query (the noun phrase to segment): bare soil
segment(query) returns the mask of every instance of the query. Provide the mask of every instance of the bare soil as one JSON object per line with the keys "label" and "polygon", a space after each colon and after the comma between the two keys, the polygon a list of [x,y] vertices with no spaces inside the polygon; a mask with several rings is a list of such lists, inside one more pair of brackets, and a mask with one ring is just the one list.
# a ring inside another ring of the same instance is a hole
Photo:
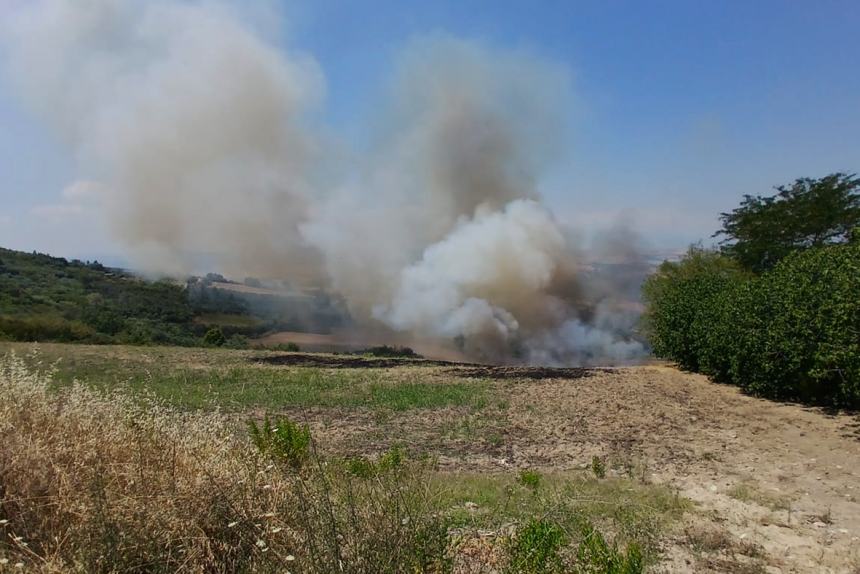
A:
{"label": "bare soil", "polygon": [[860,570],[860,417],[855,413],[841,413],[748,397],[732,387],[715,384],[703,377],[682,372],[667,366],[646,366],[612,369],[535,369],[473,366],[426,368],[425,378],[484,377],[493,387],[491,403],[479,410],[467,407],[408,411],[383,417],[377,412],[348,409],[306,409],[290,413],[309,422],[325,442],[347,451],[374,454],[396,443],[437,455],[442,469],[504,473],[517,468],[536,468],[546,472],[589,468],[593,456],[603,457],[611,474],[634,476],[645,481],[670,485],[696,504],[668,544],[665,572],[801,572],[857,574]]}

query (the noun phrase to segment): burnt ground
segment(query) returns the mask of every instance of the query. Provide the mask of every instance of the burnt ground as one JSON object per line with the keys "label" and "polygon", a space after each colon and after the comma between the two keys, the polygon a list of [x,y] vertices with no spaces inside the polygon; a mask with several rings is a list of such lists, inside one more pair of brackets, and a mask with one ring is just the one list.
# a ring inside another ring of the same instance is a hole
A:
{"label": "burnt ground", "polygon": [[445,372],[455,377],[500,380],[528,379],[533,380],[547,379],[570,380],[591,376],[606,369],[586,368],[492,365],[400,357],[371,357],[358,355],[302,353],[291,353],[250,357],[248,361],[281,366],[310,367],[340,369],[386,369],[400,367],[452,367]]}
{"label": "burnt ground", "polygon": [[251,356],[248,361],[273,365],[286,366],[313,367],[337,369],[370,369],[404,367],[453,366],[461,365],[461,363],[447,361],[398,357],[372,357],[357,355],[337,354],[290,353],[288,354]]}

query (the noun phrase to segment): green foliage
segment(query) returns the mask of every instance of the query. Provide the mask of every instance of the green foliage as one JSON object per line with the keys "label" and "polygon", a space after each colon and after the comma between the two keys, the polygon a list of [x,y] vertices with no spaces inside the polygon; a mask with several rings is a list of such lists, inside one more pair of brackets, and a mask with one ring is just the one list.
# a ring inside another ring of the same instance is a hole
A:
{"label": "green foliage", "polygon": [[[95,343],[121,343],[139,345],[166,345],[199,346],[206,329],[213,325],[221,327],[227,340],[226,345],[235,348],[245,348],[248,342],[241,337],[263,333],[278,326],[241,313],[245,310],[233,294],[192,282],[185,286],[169,280],[148,281],[119,269],[106,268],[97,262],[70,261],[36,253],[29,254],[0,248],[0,337],[15,341],[44,341]],[[207,318],[222,319],[229,318],[224,324],[207,322]]]}
{"label": "green foliage", "polygon": [[248,423],[251,440],[260,452],[278,462],[295,469],[300,469],[309,457],[311,440],[310,430],[306,425],[300,426],[286,418],[279,419],[274,426],[267,415],[264,420],[262,427],[258,426],[253,420]]}
{"label": "green foliage", "polygon": [[606,474],[606,467],[605,463],[602,458],[597,456],[592,456],[591,467],[593,473],[595,477],[601,479],[605,478]]}
{"label": "green foliage", "polygon": [[509,562],[507,572],[521,574],[543,574],[560,573],[565,571],[562,551],[567,542],[567,535],[565,531],[560,525],[545,519],[531,519],[517,533],[510,543],[507,548]]}
{"label": "green foliage", "polygon": [[226,342],[226,338],[223,332],[220,327],[211,327],[205,334],[203,338],[203,344],[207,346],[214,346],[218,347],[223,346]]}
{"label": "green foliage", "polygon": [[647,278],[642,288],[643,298],[647,308],[644,318],[644,327],[656,356],[672,359],[685,369],[697,371],[701,368],[699,362],[709,334],[715,323],[714,312],[721,308],[716,303],[727,287],[737,282],[743,273],[739,266],[732,260],[718,253],[698,247],[691,247],[680,262],[664,262],[653,275]]}
{"label": "green foliage", "polygon": [[383,345],[368,348],[358,352],[360,354],[364,354],[376,357],[395,358],[413,358],[420,359],[422,356],[409,347],[402,347]]}
{"label": "green foliage", "polygon": [[540,485],[542,477],[541,473],[535,470],[523,469],[525,470],[520,471],[518,478],[518,482],[524,486],[530,488],[536,492]]}
{"label": "green foliage", "polygon": [[748,269],[759,272],[772,268],[782,259],[795,251],[829,244],[848,242],[853,231],[860,223],[860,180],[854,175],[837,173],[818,179],[800,178],[789,186],[777,186],[778,194],[768,197],[746,195],[740,206],[731,212],[721,214],[723,227],[716,235],[724,235],[723,251]]}
{"label": "green foliage", "polygon": [[390,472],[396,471],[403,468],[407,460],[406,454],[401,446],[393,446],[376,461],[360,456],[351,458],[346,460],[346,468],[349,473],[360,478],[372,478]]}
{"label": "green foliage", "polygon": [[704,373],[719,381],[737,385],[752,393],[768,397],[852,406],[860,403],[860,243],[847,243],[798,251],[786,257],[771,270],[757,276],[742,272],[727,256],[694,248],[679,263],[664,263],[644,284],[643,293],[647,305],[646,330],[656,355],[676,361],[683,368]]}
{"label": "green foliage", "polygon": [[583,536],[577,551],[577,567],[575,571],[579,574],[641,574],[645,568],[645,562],[641,548],[635,542],[628,545],[625,551],[620,551],[616,545],[609,546],[603,535],[590,524],[586,524],[583,529]]}

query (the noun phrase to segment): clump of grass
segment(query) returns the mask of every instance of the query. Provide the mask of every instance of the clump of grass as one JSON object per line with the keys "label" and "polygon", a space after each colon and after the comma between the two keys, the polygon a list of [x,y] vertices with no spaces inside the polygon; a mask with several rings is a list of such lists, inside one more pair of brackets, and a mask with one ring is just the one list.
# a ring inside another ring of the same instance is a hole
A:
{"label": "clump of grass", "polygon": [[595,477],[600,479],[605,478],[606,474],[606,465],[603,459],[597,456],[593,456],[591,463],[591,469]]}
{"label": "clump of grass", "polygon": [[520,471],[518,478],[519,483],[535,491],[539,488],[542,477],[541,473],[535,470],[524,469]]}
{"label": "clump of grass", "polygon": [[376,461],[360,456],[346,459],[346,468],[349,473],[357,477],[366,479],[376,477],[381,474],[398,470],[404,467],[407,461],[407,457],[405,451],[399,446],[393,446]]}
{"label": "clump of grass", "polygon": [[641,574],[645,569],[645,560],[640,545],[634,541],[628,544],[625,550],[619,550],[617,545],[610,545],[602,534],[590,524],[586,524],[583,528],[583,535],[577,551],[577,566],[575,572],[585,574]]}
{"label": "clump of grass", "polygon": [[565,567],[562,552],[568,538],[564,529],[559,525],[549,520],[543,519],[532,519],[525,524],[511,541],[508,547],[508,566],[505,572],[520,574],[547,574],[563,572]]}
{"label": "clump of grass", "polygon": [[286,418],[279,419],[274,426],[266,414],[264,422],[260,428],[255,421],[249,421],[249,434],[253,443],[261,453],[279,462],[295,469],[300,468],[309,457],[311,441],[310,431],[307,425],[300,426]]}
{"label": "clump of grass", "polygon": [[790,510],[791,499],[786,496],[764,492],[752,484],[745,482],[740,482],[727,491],[727,495],[742,502],[751,502],[770,509],[771,511]]}

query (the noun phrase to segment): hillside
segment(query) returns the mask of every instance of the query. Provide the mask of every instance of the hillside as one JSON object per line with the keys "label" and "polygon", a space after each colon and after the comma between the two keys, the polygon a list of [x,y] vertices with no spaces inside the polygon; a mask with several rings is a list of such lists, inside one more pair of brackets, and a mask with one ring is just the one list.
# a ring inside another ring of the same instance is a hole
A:
{"label": "hillside", "polygon": [[246,303],[237,295],[210,287],[208,281],[192,278],[193,287],[168,279],[150,281],[124,270],[106,267],[96,261],[69,260],[44,254],[21,252],[0,248],[0,339],[19,341],[48,341],[101,343],[197,345],[208,328],[216,324],[228,335],[232,346],[245,346],[245,336],[256,335],[278,326],[277,322],[267,321],[248,312]]}
{"label": "hillside", "polygon": [[147,281],[121,270],[106,267],[97,262],[84,262],[39,254],[0,249],[0,333],[5,338],[15,340],[41,340],[142,343],[151,341],[181,343],[189,343],[195,334],[190,325],[195,313],[183,286],[167,281]]}

